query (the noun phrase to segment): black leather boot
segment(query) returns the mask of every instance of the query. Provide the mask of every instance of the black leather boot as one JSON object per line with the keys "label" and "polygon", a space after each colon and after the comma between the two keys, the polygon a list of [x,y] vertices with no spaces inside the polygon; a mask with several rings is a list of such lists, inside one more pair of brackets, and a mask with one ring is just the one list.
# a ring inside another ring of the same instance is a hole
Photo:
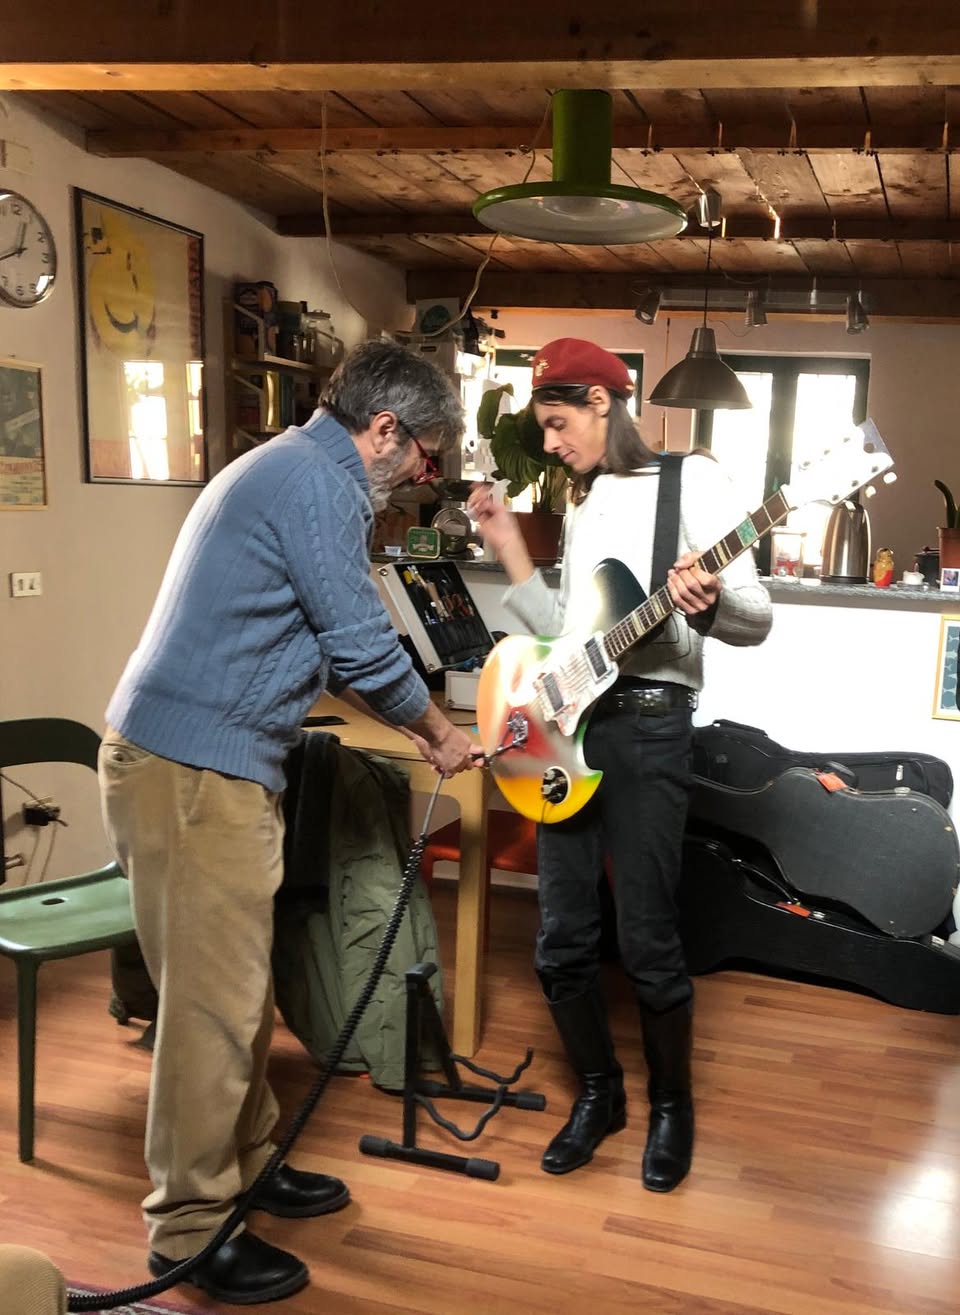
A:
{"label": "black leather boot", "polygon": [[691,1088],[692,1002],[688,1002],[658,1014],[641,1004],[642,1033],[648,1070],[648,1091],[651,1108],[648,1136],[642,1163],[643,1184],[648,1190],[662,1192],[672,1191],[688,1173],[691,1161],[694,1132],[694,1117]]}
{"label": "black leather boot", "polygon": [[616,1059],[607,1019],[605,1004],[599,986],[593,986],[583,993],[565,1000],[547,1003],[572,1067],[580,1080],[581,1094],[574,1104],[568,1121],[547,1148],[540,1162],[544,1171],[554,1174],[568,1173],[587,1163],[604,1137],[623,1128],[626,1121],[626,1108],[622,1069]]}

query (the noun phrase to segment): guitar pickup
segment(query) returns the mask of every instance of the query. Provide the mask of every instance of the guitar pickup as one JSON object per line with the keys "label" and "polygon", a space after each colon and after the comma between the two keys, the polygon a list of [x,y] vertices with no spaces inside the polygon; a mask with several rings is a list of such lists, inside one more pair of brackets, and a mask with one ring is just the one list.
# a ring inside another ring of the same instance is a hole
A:
{"label": "guitar pickup", "polygon": [[583,647],[591,667],[594,679],[600,680],[611,670],[612,665],[607,657],[601,637],[598,633],[589,638]]}
{"label": "guitar pickup", "polygon": [[557,677],[552,673],[547,672],[538,682],[549,703],[550,711],[553,715],[559,714],[567,704],[560,687]]}

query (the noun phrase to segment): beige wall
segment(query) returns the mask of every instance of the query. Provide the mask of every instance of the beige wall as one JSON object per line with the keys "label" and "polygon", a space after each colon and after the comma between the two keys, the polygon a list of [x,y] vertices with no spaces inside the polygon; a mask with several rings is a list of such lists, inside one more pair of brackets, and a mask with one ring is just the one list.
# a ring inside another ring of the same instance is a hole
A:
{"label": "beige wall", "polygon": [[[870,365],[868,408],[895,459],[898,479],[868,502],[874,546],[892,546],[898,574],[913,565],[914,554],[926,544],[936,547],[936,530],[942,519],[943,500],[931,481],[942,478],[960,499],[960,326],[873,323],[863,335],[847,336],[843,322],[827,319],[806,322],[771,316],[769,324],[747,331],[740,316],[729,314],[709,318],[723,353],[791,354],[869,357]],[[644,352],[644,397],[668,369],[686,354],[697,319],[660,314],[654,326],[644,326],[629,312],[602,314],[533,313],[502,311],[496,324],[507,332],[503,347],[538,347],[558,336],[586,337],[610,349]],[[690,442],[691,412],[644,405],[640,422],[645,438],[658,447],[664,434],[670,450],[684,450]]]}
{"label": "beige wall", "polygon": [[[254,212],[150,162],[102,160],[86,154],[73,130],[23,109],[14,97],[0,98],[0,138],[28,147],[33,164],[29,173],[0,168],[0,186],[23,192],[42,209],[53,230],[59,258],[57,285],[45,303],[27,311],[0,306],[0,357],[15,356],[41,365],[49,507],[34,511],[0,511],[0,719],[50,715],[72,717],[100,729],[108,696],[140,633],[178,529],[198,492],[191,488],[84,484],[81,445],[71,186],[77,186],[202,232],[205,238],[207,385],[213,465],[222,463],[224,423],[222,301],[234,278],[272,279],[282,295],[330,311],[337,331],[349,345],[382,328],[404,327],[409,319],[402,274],[358,253],[335,247],[339,276],[360,313],[344,303],[331,276],[324,245],[319,240],[278,238]],[[33,769],[14,774],[41,795],[54,794],[70,826],[56,829],[55,848],[45,875],[55,876],[101,860],[105,851],[90,774],[76,768],[59,772]],[[18,822],[23,794],[5,782],[3,796],[8,851],[30,852],[39,840],[32,878],[43,868],[52,832],[23,831]],[[8,573],[36,569],[43,574],[43,597],[11,600]],[[22,868],[9,875],[18,882]]]}

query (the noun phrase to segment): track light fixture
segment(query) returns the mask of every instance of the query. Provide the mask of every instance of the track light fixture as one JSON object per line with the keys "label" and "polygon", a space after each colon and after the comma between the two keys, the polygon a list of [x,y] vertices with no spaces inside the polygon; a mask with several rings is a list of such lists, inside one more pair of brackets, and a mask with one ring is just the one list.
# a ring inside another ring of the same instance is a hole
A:
{"label": "track light fixture", "polygon": [[634,312],[635,318],[643,324],[650,325],[655,324],[661,303],[661,291],[652,288],[642,296]]}
{"label": "track light fixture", "polygon": [[722,222],[722,199],[718,190],[710,188],[700,193],[697,203],[697,213],[698,221],[701,227],[709,230],[713,230],[720,227]]}
{"label": "track light fixture", "polygon": [[846,333],[851,334],[858,334],[864,332],[869,326],[869,320],[858,292],[847,297],[846,312]]}
{"label": "track light fixture", "polygon": [[765,309],[763,293],[760,289],[750,289],[747,293],[745,316],[745,325],[749,328],[758,327],[768,323]]}

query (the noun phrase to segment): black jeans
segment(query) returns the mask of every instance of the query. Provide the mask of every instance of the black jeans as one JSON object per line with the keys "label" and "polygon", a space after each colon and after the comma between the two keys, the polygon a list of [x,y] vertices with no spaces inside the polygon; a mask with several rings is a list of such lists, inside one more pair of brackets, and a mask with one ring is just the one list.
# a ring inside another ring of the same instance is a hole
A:
{"label": "black jeans", "polygon": [[677,927],[676,893],[680,875],[691,770],[692,714],[688,709],[673,709],[653,716],[614,707],[610,697],[599,700],[587,728],[584,749],[587,762],[605,774],[597,792],[583,809],[565,822],[538,826],[539,890],[541,922],[534,963],[548,999],[556,1001],[575,995],[597,981],[601,924],[598,881],[607,854],[611,862],[621,960],[641,1003],[658,1012],[686,1002],[692,994]]}

